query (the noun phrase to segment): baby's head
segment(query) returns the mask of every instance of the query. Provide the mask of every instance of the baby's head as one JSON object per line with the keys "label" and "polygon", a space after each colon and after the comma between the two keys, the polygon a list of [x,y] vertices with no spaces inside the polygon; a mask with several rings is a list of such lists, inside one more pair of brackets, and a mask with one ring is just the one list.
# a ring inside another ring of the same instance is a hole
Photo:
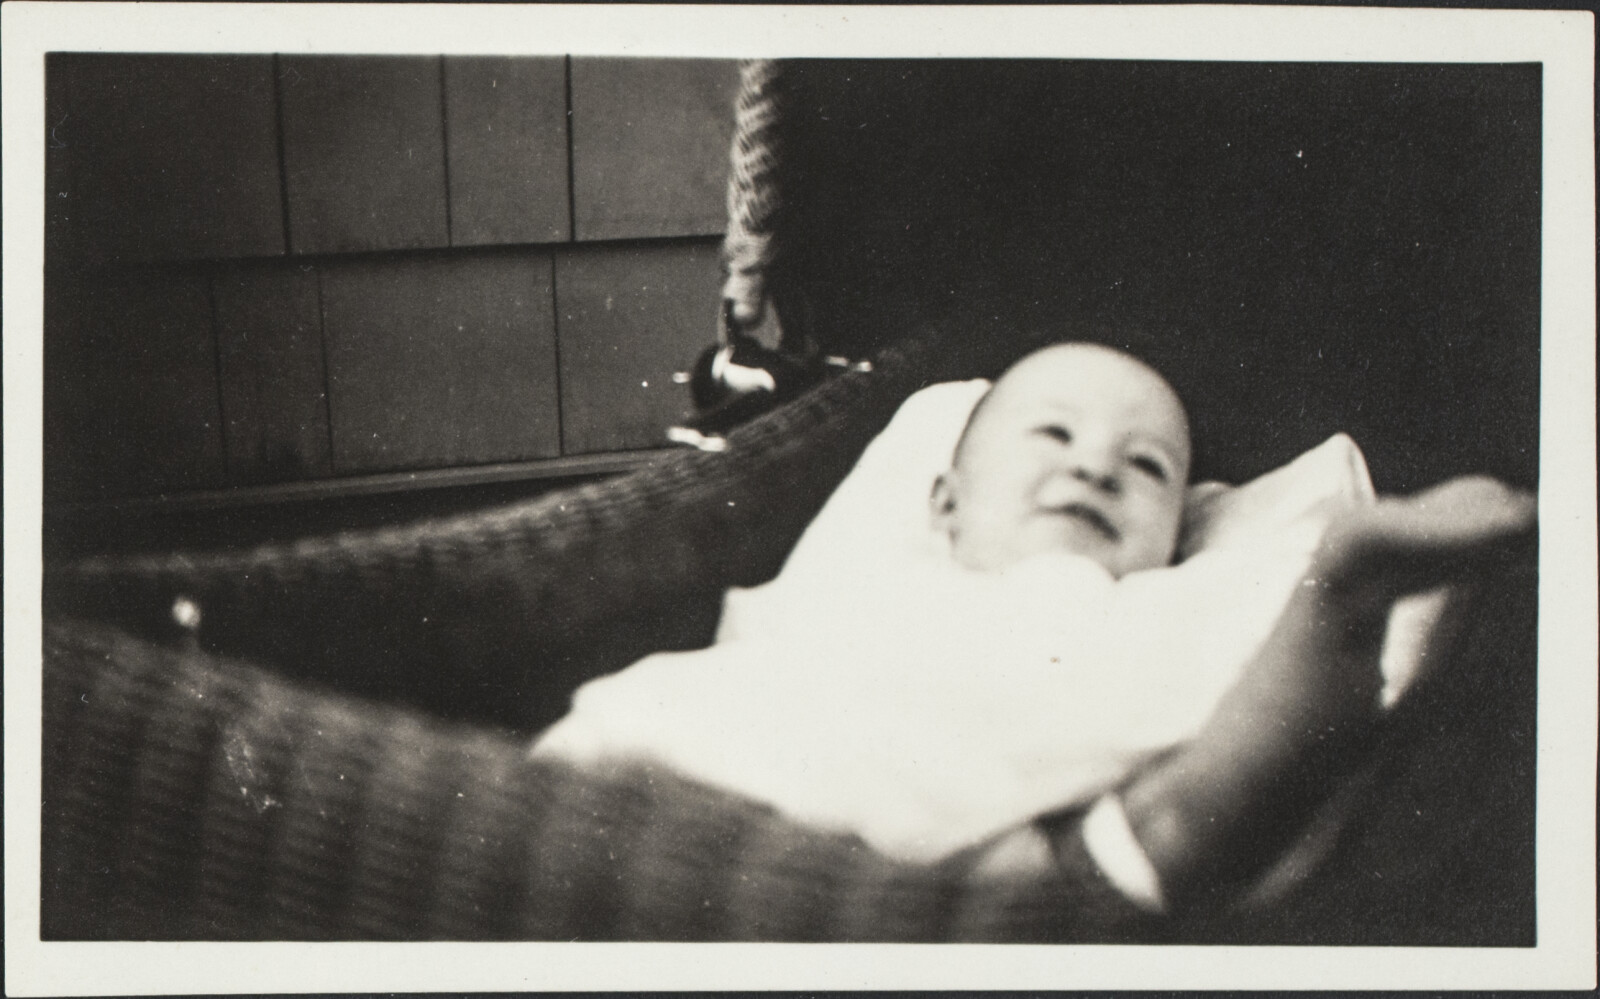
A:
{"label": "baby's head", "polygon": [[1118,350],[1090,343],[1067,343],[1044,348],[1015,363],[976,405],[953,455],[952,466],[935,482],[932,499],[935,524],[949,535],[956,560],[970,569],[997,570],[1032,555],[1053,551],[1085,555],[1100,563],[1114,576],[1170,564],[1176,548],[1190,465],[1188,417],[1174,390],[1149,366]]}

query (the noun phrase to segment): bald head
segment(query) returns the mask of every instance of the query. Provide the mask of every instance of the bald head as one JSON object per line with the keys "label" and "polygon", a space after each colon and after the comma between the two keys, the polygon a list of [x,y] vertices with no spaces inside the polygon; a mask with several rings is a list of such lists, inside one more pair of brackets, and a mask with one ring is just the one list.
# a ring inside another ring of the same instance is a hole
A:
{"label": "bald head", "polygon": [[973,411],[950,468],[934,487],[935,522],[950,534],[957,559],[973,569],[996,569],[1042,551],[1066,551],[1092,557],[1114,575],[1169,564],[1175,549],[1190,461],[1189,427],[1181,401],[1160,374],[1128,354],[1096,344],[1072,343],[1049,346],[1022,359],[1004,374]]}

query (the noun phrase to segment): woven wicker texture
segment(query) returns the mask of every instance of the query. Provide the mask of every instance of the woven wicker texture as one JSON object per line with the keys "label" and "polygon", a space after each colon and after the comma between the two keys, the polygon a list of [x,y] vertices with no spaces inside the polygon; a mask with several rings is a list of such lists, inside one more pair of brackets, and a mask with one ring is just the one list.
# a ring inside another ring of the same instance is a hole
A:
{"label": "woven wicker texture", "polygon": [[760,583],[774,576],[801,531],[903,398],[922,385],[957,371],[993,370],[1027,347],[1027,337],[963,338],[936,333],[882,353],[874,371],[845,374],[732,434],[728,453],[680,452],[641,472],[528,501],[419,524],[293,540],[247,549],[96,558],[46,570],[46,606],[56,612],[117,622],[151,637],[166,637],[174,598],[185,595],[201,608],[200,642],[209,650],[273,664],[281,670],[358,693],[424,706],[431,712],[536,729],[565,711],[565,694],[583,680],[659,650],[708,643],[725,587]]}
{"label": "woven wicker texture", "polygon": [[46,639],[46,752],[42,932],[47,939],[350,939],[771,940],[1138,939],[1157,932],[1099,879],[1085,854],[1069,851],[1055,877],[1025,881],[976,880],[962,861],[930,868],[904,867],[875,855],[853,839],[815,833],[784,823],[762,807],[644,768],[598,777],[526,758],[524,741],[305,688],[244,665],[152,645],[103,626],[76,622],[48,629]]}
{"label": "woven wicker texture", "polygon": [[[1132,910],[1095,873],[1069,821],[1058,875],[1026,884],[976,884],[960,862],[933,869],[894,865],[851,840],[807,832],[754,805],[657,772],[634,771],[597,779],[524,759],[525,736],[490,722],[446,722],[427,697],[467,715],[454,691],[468,674],[514,703],[523,684],[544,692],[544,710],[560,713],[572,684],[649,645],[649,615],[626,642],[608,641],[634,599],[670,610],[682,593],[769,575],[841,470],[822,458],[831,446],[856,454],[903,393],[957,365],[970,372],[1026,347],[1025,338],[965,352],[938,339],[884,355],[875,374],[844,376],[740,432],[724,455],[693,454],[600,486],[430,524],[228,552],[89,562],[51,570],[50,590],[155,632],[175,591],[193,595],[205,611],[200,640],[233,614],[231,637],[251,652],[252,665],[137,638],[116,627],[51,613],[45,648],[43,927],[47,938],[1025,940],[1161,940],[1305,943],[1525,944],[1531,942],[1533,635],[1536,571],[1529,565],[1495,583],[1447,676],[1408,700],[1380,754],[1373,793],[1333,856],[1300,890],[1266,912],[1155,925]],[[424,644],[417,606],[457,618]],[[788,541],[756,550],[762,521],[777,523]],[[478,662],[472,656],[503,639],[516,654]],[[388,614],[406,620],[369,634],[359,626]],[[322,653],[307,663],[288,654],[303,648]],[[337,641],[316,629],[342,625]],[[765,565],[740,559],[764,550]]]}

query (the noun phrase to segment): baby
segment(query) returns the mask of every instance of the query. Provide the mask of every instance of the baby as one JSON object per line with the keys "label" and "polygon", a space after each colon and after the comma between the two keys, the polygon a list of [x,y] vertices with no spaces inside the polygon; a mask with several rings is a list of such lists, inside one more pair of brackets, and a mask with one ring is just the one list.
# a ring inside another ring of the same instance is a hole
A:
{"label": "baby", "polygon": [[[1397,595],[1438,583],[1451,564],[1529,526],[1532,502],[1484,480],[1464,480],[1415,499],[1335,515],[1316,554],[1292,565],[1293,596],[1239,612],[1248,564],[1196,558],[1170,570],[1182,525],[1191,456],[1187,417],[1175,391],[1149,366],[1111,348],[1076,342],[1044,348],[1009,368],[972,410],[948,467],[931,486],[932,530],[947,549],[922,561],[867,558],[810,571],[792,564],[769,586],[731,597],[718,645],[700,652],[658,655],[580,689],[572,714],[543,736],[534,751],[600,765],[644,759],[770,803],[797,819],[861,834],[882,851],[920,861],[982,846],[1000,869],[1049,863],[1045,839],[1029,819],[1127,787],[1128,816],[1116,810],[1111,837],[1136,842],[1164,884],[1205,865],[1195,857],[1226,854],[1217,808],[1248,814],[1253,796],[1301,759],[1292,735],[1376,715],[1382,678],[1377,664],[1387,610]],[[1232,630],[1245,641],[1217,641]]]}
{"label": "baby", "polygon": [[957,445],[950,469],[935,482],[932,497],[935,525],[949,536],[956,561],[972,570],[999,570],[1030,556],[1053,551],[1080,554],[1100,563],[1113,577],[1171,564],[1179,538],[1191,458],[1188,421],[1178,396],[1158,373],[1126,354],[1088,343],[1069,343],[1038,350],[1013,366],[977,404]]}
{"label": "baby", "polygon": [[[1312,741],[1334,731],[1360,730],[1374,718],[1380,676],[1376,667],[1388,611],[1395,598],[1460,574],[1533,523],[1533,500],[1486,478],[1462,478],[1417,497],[1338,511],[1331,518],[1305,577],[1264,645],[1224,697],[1191,748],[1134,788],[1141,836],[1118,814],[1119,832],[1142,852],[1150,843],[1166,871],[1133,876],[1135,893],[1160,903],[1160,883],[1196,866],[1196,842],[1221,836],[1209,815],[1197,830],[1183,825],[1168,795],[1176,782],[1221,813],[1220,800],[1232,797],[1241,805],[1258,792],[1247,789],[1251,780],[1277,782],[1306,751],[1289,733],[1296,719]],[[935,523],[949,536],[953,558],[970,569],[993,572],[1042,553],[1067,552],[1089,557],[1115,577],[1170,564],[1179,540],[1191,454],[1185,407],[1160,375],[1128,354],[1080,342],[1046,348],[1020,361],[980,400],[961,436],[950,469],[938,478],[931,496]],[[1016,868],[1048,863],[1043,828],[1027,824],[989,848],[991,868]],[[1205,771],[1225,760],[1225,780]]]}

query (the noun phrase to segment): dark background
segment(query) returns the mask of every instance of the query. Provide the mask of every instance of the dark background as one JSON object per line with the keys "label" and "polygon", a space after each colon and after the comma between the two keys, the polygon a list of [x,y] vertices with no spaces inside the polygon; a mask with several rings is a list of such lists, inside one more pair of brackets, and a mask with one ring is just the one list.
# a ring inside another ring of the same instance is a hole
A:
{"label": "dark background", "polygon": [[794,102],[805,109],[789,153],[802,248],[790,263],[825,336],[838,317],[855,316],[884,337],[954,314],[981,323],[995,318],[1131,345],[1166,371],[1195,411],[1200,475],[1237,481],[1265,470],[1343,429],[1364,447],[1380,491],[1407,491],[1465,471],[1485,471],[1531,487],[1538,467],[1541,66],[1117,62],[886,62],[802,65]]}
{"label": "dark background", "polygon": [[[47,65],[46,542],[53,550],[252,538],[312,527],[406,519],[646,464],[689,401],[672,379],[712,337],[735,67],[724,61],[530,58],[51,55]],[[1078,61],[798,61],[788,64],[784,101],[782,256],[775,269],[784,317],[841,353],[859,354],[927,324],[970,324],[975,338],[1012,326],[1115,341],[1148,357],[1174,381],[1195,415],[1199,475],[1241,481],[1343,430],[1364,447],[1380,490],[1407,491],[1464,471],[1485,471],[1531,487],[1537,480],[1540,66]]]}

